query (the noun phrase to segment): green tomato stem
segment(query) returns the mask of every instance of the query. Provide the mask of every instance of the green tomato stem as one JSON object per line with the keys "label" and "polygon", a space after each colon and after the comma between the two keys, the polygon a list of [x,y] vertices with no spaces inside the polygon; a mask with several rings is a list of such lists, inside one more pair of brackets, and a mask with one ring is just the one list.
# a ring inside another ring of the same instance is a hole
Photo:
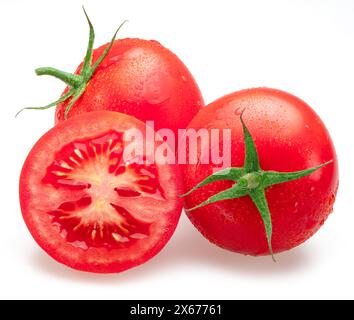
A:
{"label": "green tomato stem", "polygon": [[90,29],[89,38],[86,54],[86,56],[79,75],[69,73],[50,67],[42,67],[35,70],[36,74],[39,76],[45,75],[52,76],[66,83],[70,88],[69,93],[63,96],[58,100],[43,107],[29,107],[21,109],[16,115],[16,116],[24,110],[44,110],[55,106],[59,103],[67,102],[71,98],[65,110],[65,119],[66,119],[70,110],[77,100],[84,94],[86,86],[99,66],[108,54],[113,45],[116,38],[117,34],[126,21],[121,24],[116,31],[110,42],[102,54],[92,66],[93,51],[95,36],[94,28],[84,8],[83,9]]}
{"label": "green tomato stem", "polygon": [[83,81],[83,77],[79,75],[69,73],[50,67],[42,67],[35,70],[36,74],[39,76],[45,75],[52,76],[63,81],[64,82],[68,85],[75,88],[79,87],[82,83]]}

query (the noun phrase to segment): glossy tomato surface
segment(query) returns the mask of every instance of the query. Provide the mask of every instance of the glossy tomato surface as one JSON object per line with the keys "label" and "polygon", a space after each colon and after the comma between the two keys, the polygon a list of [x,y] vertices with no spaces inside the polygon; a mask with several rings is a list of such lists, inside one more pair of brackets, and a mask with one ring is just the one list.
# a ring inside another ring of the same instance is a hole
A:
{"label": "glossy tomato surface", "polygon": [[[302,179],[273,186],[267,189],[266,193],[273,223],[273,235],[272,242],[274,252],[279,252],[293,248],[311,237],[323,224],[332,210],[338,186],[338,174],[336,153],[330,135],[319,117],[305,102],[290,94],[278,90],[263,88],[258,88],[237,92],[223,97],[203,109],[192,121],[188,128],[226,129],[230,128],[232,132],[231,156],[232,167],[243,167],[245,152],[242,127],[239,115],[245,110],[243,118],[254,140],[259,156],[261,169],[288,172],[311,168],[333,159],[333,163]],[[220,201],[188,213],[189,218],[205,237],[220,247],[245,254],[262,255],[269,253],[263,222],[259,213],[249,196],[237,199]],[[217,166],[204,164],[184,165],[183,172],[186,192],[210,175]],[[187,208],[194,207],[213,195],[230,187],[233,183],[224,181],[213,183],[203,187],[186,198]]]}
{"label": "glossy tomato surface", "polygon": [[34,238],[43,249],[56,260],[75,269],[92,272],[105,273],[119,272],[141,264],[153,257],[163,248],[174,232],[180,216],[182,204],[178,196],[181,192],[179,172],[177,166],[151,161],[151,154],[135,152],[124,152],[132,143],[124,137],[132,129],[144,133],[145,125],[133,117],[115,112],[102,111],[89,113],[68,120],[59,124],[44,135],[34,146],[24,164],[20,180],[20,199],[23,216],[29,230]]}
{"label": "glossy tomato surface", "polygon": [[[185,128],[204,103],[199,89],[190,72],[177,56],[157,42],[138,39],[123,39],[115,41],[110,51],[89,82],[85,92],[82,96],[73,106],[68,115],[69,118],[87,112],[101,110],[107,110],[121,112],[134,116],[143,121],[154,120],[156,129],[167,128],[176,131],[180,128]],[[68,102],[57,105],[55,123],[64,121],[64,112]],[[107,45],[94,50],[93,61],[94,63],[102,54]],[[81,64],[75,72],[80,73]]]}

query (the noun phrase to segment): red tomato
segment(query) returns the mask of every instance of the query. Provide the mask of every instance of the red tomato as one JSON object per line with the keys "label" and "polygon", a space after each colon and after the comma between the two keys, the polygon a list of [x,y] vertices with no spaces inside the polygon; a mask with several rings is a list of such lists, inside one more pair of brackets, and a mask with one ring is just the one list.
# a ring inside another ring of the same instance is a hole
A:
{"label": "red tomato", "polygon": [[[245,149],[240,114],[245,110],[243,118],[254,140],[259,156],[261,169],[286,172],[302,170],[320,165],[333,159],[331,164],[302,179],[275,185],[267,189],[266,192],[273,225],[272,249],[275,253],[290,249],[302,243],[313,235],[323,224],[332,210],[338,186],[338,174],[336,153],[328,132],[320,118],[306,103],[292,95],[278,90],[262,88],[239,91],[221,98],[204,108],[190,123],[189,128],[200,129],[232,129],[232,167],[242,167],[245,159]],[[245,196],[238,199],[226,200],[213,203],[188,213],[189,218],[205,237],[220,247],[245,254],[256,255],[268,254],[269,250],[263,223],[259,212],[249,196]],[[187,165],[183,167],[183,172],[186,191],[190,190],[200,182],[213,173],[215,166],[199,163],[195,165]],[[213,195],[232,186],[232,182],[223,181],[212,183],[197,190],[186,198],[187,208],[195,207]]]}
{"label": "red tomato", "polygon": [[178,196],[181,192],[180,183],[177,167],[173,165],[156,163],[148,164],[139,164],[135,160],[149,157],[144,154],[136,154],[131,159],[121,157],[128,143],[122,138],[127,129],[136,128],[144,133],[145,125],[133,117],[114,112],[102,111],[89,113],[68,120],[58,125],[45,134],[34,146],[24,164],[20,180],[20,201],[24,219],[33,237],[48,254],[58,261],[75,269],[92,272],[105,273],[119,272],[141,264],[153,257],[163,248],[174,232],[181,213],[182,204]]}
{"label": "red tomato", "polygon": [[[178,129],[184,129],[204,104],[199,88],[193,77],[181,60],[174,54],[156,41],[149,41],[138,39],[124,39],[115,41],[108,54],[102,62],[89,82],[83,95],[73,106],[68,114],[69,117],[92,111],[105,110],[121,112],[134,116],[142,121],[151,120],[155,121],[155,129],[167,128],[172,129],[176,134]],[[63,121],[65,110],[69,100],[58,105],[56,111],[56,123]],[[107,44],[93,51],[93,63],[101,56]],[[82,64],[77,68],[76,75],[80,72]],[[64,93],[68,93],[68,87]]]}

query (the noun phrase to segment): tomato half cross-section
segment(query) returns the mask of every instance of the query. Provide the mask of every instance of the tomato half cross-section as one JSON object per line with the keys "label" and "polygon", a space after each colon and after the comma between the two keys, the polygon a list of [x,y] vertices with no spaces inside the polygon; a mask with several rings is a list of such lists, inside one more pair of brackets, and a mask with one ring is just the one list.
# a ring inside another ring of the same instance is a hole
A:
{"label": "tomato half cross-section", "polygon": [[[153,257],[164,247],[176,228],[181,213],[182,203],[178,196],[181,192],[179,173],[177,166],[153,160],[151,153],[147,154],[145,150],[155,148],[134,148],[134,144],[141,145],[141,142],[127,140],[127,132],[141,132],[145,144],[153,143],[156,149],[164,142],[154,142],[145,137],[145,124],[130,116],[115,112],[101,111],[89,113],[70,119],[58,125],[45,134],[35,145],[25,161],[20,178],[20,199],[23,216],[30,232],[39,245],[51,256],[58,261],[75,269],[91,272],[104,273],[117,273],[141,264]],[[125,152],[131,147],[132,152]]]}
{"label": "tomato half cross-section", "polygon": [[[186,199],[187,213],[191,221],[207,239],[225,249],[251,255],[266,255],[288,250],[302,243],[313,235],[324,223],[333,208],[338,186],[338,168],[336,152],[330,136],[324,124],[319,117],[305,102],[290,94],[275,89],[257,88],[241,91],[222,97],[203,109],[192,121],[188,128],[214,130],[231,130],[231,145],[224,150],[230,150],[231,166],[220,172],[217,164],[205,164],[201,161],[183,166],[183,175],[187,194]],[[201,159],[201,150],[207,146],[199,140],[198,149],[188,151],[197,153],[197,159]],[[222,145],[224,141],[220,140],[220,146],[210,146],[211,151],[223,150]]]}

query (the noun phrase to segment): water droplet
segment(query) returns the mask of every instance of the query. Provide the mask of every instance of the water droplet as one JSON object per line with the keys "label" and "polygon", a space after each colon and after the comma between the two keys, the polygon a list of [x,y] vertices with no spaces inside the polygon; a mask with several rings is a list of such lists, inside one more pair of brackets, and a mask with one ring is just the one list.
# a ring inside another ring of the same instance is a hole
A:
{"label": "water droplet", "polygon": [[236,116],[240,116],[242,113],[244,109],[241,107],[236,107],[238,108],[234,109],[234,113]]}
{"label": "water droplet", "polygon": [[143,87],[143,95],[146,101],[151,104],[159,104],[169,99],[171,95],[171,91],[170,78],[166,73],[162,72],[155,72],[144,82]]}
{"label": "water droplet", "polygon": [[331,193],[328,199],[328,209],[330,214],[331,212],[332,214],[333,210],[334,203],[336,199],[336,195],[333,193]]}
{"label": "water droplet", "polygon": [[114,64],[118,63],[121,59],[122,60],[123,55],[121,54],[120,54],[113,56],[108,59],[104,59],[100,65],[99,68],[101,70],[105,69],[109,67]]}
{"label": "water droplet", "polygon": [[58,120],[61,120],[63,117],[63,110],[61,109],[59,109],[56,115]]}
{"label": "water droplet", "polygon": [[334,202],[335,202],[336,198],[335,194],[331,193],[329,197],[328,204],[331,206],[333,206]]}

